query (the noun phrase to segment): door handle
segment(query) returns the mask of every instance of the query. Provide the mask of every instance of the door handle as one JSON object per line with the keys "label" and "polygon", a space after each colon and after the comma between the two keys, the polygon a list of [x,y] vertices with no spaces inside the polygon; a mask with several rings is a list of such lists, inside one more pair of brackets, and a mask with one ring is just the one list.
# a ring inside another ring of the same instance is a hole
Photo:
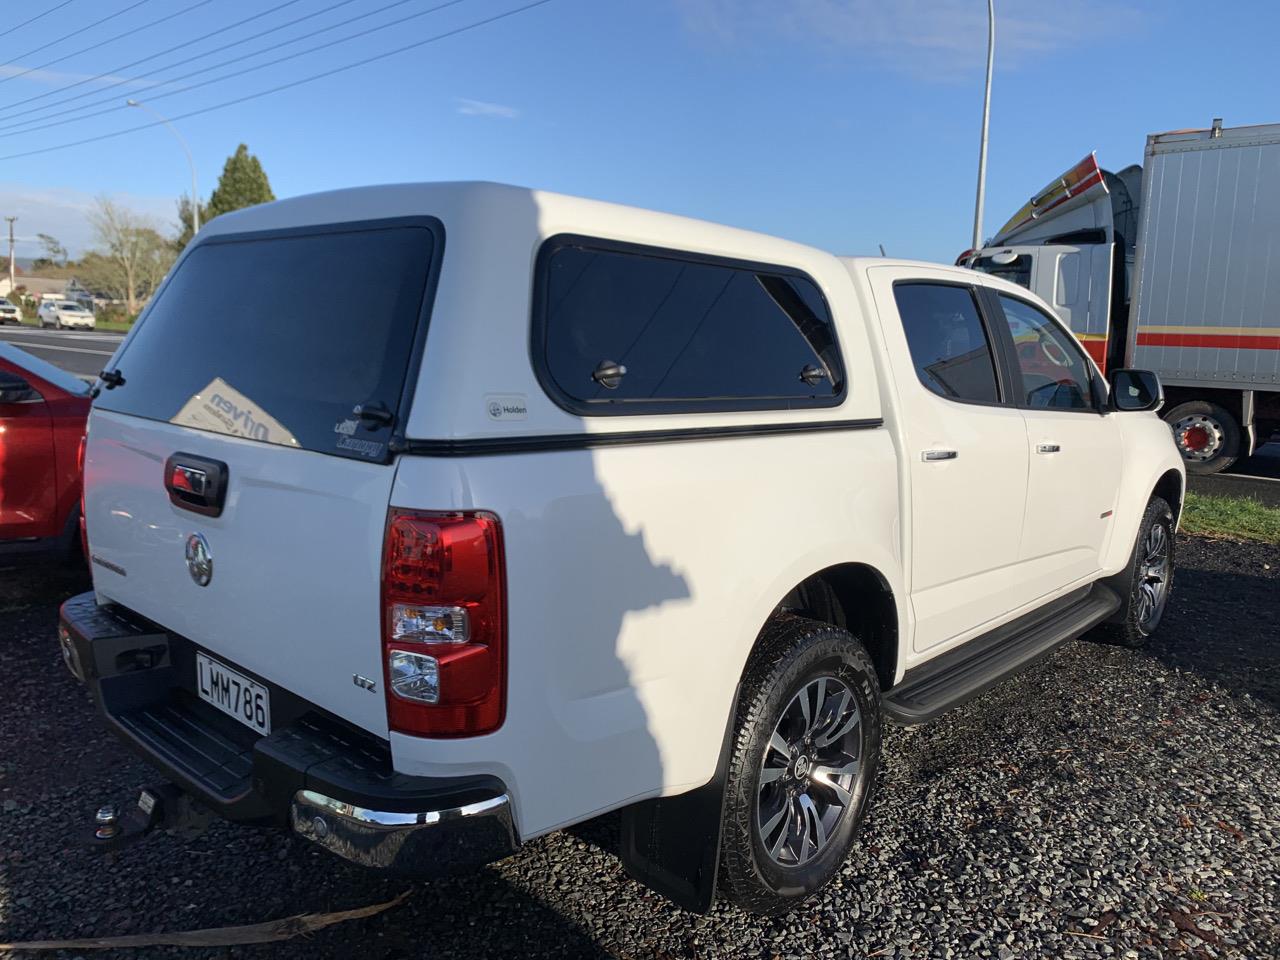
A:
{"label": "door handle", "polygon": [[927,462],[953,460],[959,456],[957,450],[940,449],[922,450],[922,460]]}
{"label": "door handle", "polygon": [[1060,452],[1061,448],[1059,444],[1053,443],[1038,443],[1035,451],[1040,454],[1051,454]]}

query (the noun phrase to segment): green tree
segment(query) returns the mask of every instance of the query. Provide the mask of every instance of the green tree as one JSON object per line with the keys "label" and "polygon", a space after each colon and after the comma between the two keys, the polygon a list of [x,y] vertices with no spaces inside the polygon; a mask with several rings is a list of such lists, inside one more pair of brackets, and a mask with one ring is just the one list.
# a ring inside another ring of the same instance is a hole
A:
{"label": "green tree", "polygon": [[33,267],[37,269],[44,266],[67,266],[68,251],[57,239],[48,234],[38,232],[37,237],[43,249],[44,255],[34,261]]}
{"label": "green tree", "polygon": [[[172,242],[175,254],[180,253],[190,241],[194,235],[193,222],[193,211],[191,198],[185,194],[177,202],[177,210],[179,226],[179,232]],[[207,204],[200,203],[200,223],[204,223],[211,217]]]}
{"label": "green tree", "polygon": [[257,157],[249,153],[247,146],[243,142],[227,160],[217,185],[211,196],[206,212],[210,219],[228,212],[275,200],[269,181]]}

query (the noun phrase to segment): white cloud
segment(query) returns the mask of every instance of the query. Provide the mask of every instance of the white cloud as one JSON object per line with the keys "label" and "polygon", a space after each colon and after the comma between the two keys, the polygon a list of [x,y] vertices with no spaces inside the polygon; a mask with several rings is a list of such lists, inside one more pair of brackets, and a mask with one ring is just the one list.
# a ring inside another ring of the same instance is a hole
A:
{"label": "white cloud", "polygon": [[[66,188],[36,188],[26,184],[0,183],[0,215],[18,217],[15,229],[18,257],[33,257],[41,254],[41,248],[35,237],[39,233],[51,234],[66,246],[73,257],[78,257],[93,246],[93,234],[88,215],[98,195]],[[153,219],[161,232],[176,232],[176,205],[174,196],[151,196],[112,192],[111,198],[126,207]],[[7,243],[7,233],[2,239]]]}
{"label": "white cloud", "polygon": [[[833,51],[852,51],[873,57],[895,70],[931,80],[946,82],[966,77],[985,66],[988,10],[981,0],[715,0],[676,0],[688,30],[731,46],[782,36],[826,46]],[[1096,40],[1102,27],[1111,35],[1120,35],[1137,20],[1136,10],[1121,3],[1086,0],[1068,3],[1041,0],[1031,3],[996,3],[997,66],[1014,67],[1033,58]]]}
{"label": "white cloud", "polygon": [[461,115],[505,119],[516,119],[520,114],[517,109],[505,105],[463,98],[458,98],[456,111]]}
{"label": "white cloud", "polygon": [[153,87],[166,85],[157,81],[139,80],[110,74],[102,75],[39,69],[32,69],[15,64],[0,66],[0,78],[14,78],[54,86],[66,85],[83,81],[94,80],[106,85],[123,85],[131,87]]}

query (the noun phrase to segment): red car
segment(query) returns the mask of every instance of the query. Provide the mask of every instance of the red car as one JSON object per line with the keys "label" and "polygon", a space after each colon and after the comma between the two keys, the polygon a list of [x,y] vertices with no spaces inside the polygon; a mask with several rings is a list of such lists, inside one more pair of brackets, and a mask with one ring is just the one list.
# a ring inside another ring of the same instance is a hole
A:
{"label": "red car", "polygon": [[82,473],[79,458],[91,401],[88,383],[6,342],[0,342],[0,558],[31,551],[52,550],[71,555],[80,550],[80,508]]}

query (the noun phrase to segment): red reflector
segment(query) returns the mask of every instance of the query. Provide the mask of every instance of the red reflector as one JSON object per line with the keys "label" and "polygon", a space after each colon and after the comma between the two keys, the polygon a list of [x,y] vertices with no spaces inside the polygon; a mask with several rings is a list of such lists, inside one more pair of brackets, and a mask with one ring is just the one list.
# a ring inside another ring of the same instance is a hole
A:
{"label": "red reflector", "polygon": [[[389,726],[394,731],[422,736],[445,737],[472,736],[491,732],[503,724],[505,709],[506,677],[506,642],[504,560],[500,520],[492,514],[483,512],[443,513],[391,509],[384,541],[382,586],[383,664]],[[465,642],[421,642],[413,632],[398,636],[393,610],[397,603],[465,610],[468,627]],[[420,654],[438,661],[436,702],[426,702],[397,692],[388,665],[394,650]]]}

